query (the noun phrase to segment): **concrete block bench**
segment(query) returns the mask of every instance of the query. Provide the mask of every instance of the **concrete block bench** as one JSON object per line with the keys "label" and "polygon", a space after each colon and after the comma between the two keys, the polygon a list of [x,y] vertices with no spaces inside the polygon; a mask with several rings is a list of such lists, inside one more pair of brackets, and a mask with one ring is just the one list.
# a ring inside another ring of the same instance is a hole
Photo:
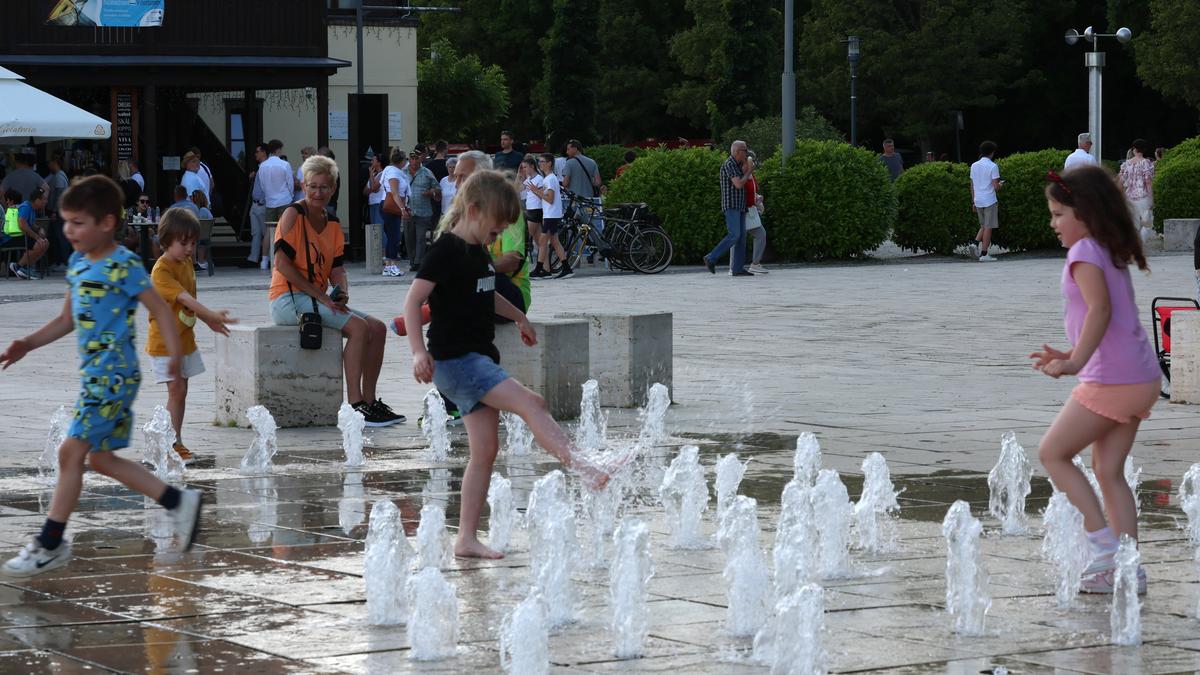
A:
{"label": "concrete block bench", "polygon": [[589,330],[590,374],[599,381],[602,406],[616,407],[638,407],[644,405],[648,388],[656,382],[664,384],[672,391],[673,361],[673,315],[668,313],[630,314],[608,313],[559,313],[559,318],[581,318],[588,322]]}
{"label": "concrete block bench", "polygon": [[538,344],[531,348],[524,344],[515,325],[511,323],[496,325],[495,344],[501,356],[501,364],[508,374],[545,398],[551,414],[560,420],[578,417],[582,394],[582,385],[589,377],[589,343],[587,323],[581,320],[532,321],[537,332]]}
{"label": "concrete block bench", "polygon": [[321,350],[306,350],[299,347],[299,330],[297,326],[266,326],[232,325],[229,337],[215,335],[215,422],[220,425],[249,426],[245,413],[252,405],[263,405],[272,413],[279,427],[332,426],[337,424],[337,414],[343,399],[342,337],[339,331],[325,327]]}
{"label": "concrete block bench", "polygon": [[1200,404],[1200,312],[1190,311],[1174,312],[1171,317],[1171,375],[1170,390],[1172,403],[1185,403]]}
{"label": "concrete block bench", "polygon": [[376,223],[368,223],[364,225],[365,231],[365,252],[366,274],[378,276],[382,273],[383,265],[383,225]]}
{"label": "concrete block bench", "polygon": [[1166,219],[1164,223],[1164,251],[1189,251],[1193,250],[1196,233],[1200,225],[1200,219]]}

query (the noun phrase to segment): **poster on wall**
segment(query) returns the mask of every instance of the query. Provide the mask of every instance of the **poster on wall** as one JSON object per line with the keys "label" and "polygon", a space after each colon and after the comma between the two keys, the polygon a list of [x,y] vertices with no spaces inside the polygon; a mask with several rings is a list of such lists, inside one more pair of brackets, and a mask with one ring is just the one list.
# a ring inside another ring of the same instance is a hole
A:
{"label": "poster on wall", "polygon": [[50,0],[51,11],[47,19],[47,24],[67,26],[109,27],[161,27],[163,20],[165,0]]}

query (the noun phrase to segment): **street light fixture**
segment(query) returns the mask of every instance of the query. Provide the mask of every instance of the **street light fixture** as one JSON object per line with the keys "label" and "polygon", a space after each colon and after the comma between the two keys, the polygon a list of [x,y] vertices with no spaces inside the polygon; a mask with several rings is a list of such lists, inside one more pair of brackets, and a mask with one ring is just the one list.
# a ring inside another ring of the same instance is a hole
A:
{"label": "street light fixture", "polygon": [[860,40],[858,36],[852,35],[846,39],[848,46],[847,56],[850,68],[850,142],[852,146],[857,146],[856,102],[857,97],[856,91],[857,66],[860,59]]}
{"label": "street light fixture", "polygon": [[1113,37],[1121,44],[1128,44],[1132,38],[1132,33],[1129,28],[1122,27],[1112,34],[1099,34],[1089,25],[1082,34],[1074,29],[1069,29],[1063,37],[1068,45],[1075,45],[1081,38],[1092,43],[1092,50],[1085,53],[1085,64],[1089,73],[1089,131],[1093,143],[1092,154],[1098,162],[1101,158],[1102,102],[1102,73],[1105,62],[1105,53],[1098,50],[1100,37]]}
{"label": "street light fixture", "polygon": [[784,21],[785,32],[784,39],[784,67],[781,80],[782,98],[782,117],[781,130],[782,160],[785,165],[795,146],[795,79],[793,67],[793,22],[794,0],[785,0]]}

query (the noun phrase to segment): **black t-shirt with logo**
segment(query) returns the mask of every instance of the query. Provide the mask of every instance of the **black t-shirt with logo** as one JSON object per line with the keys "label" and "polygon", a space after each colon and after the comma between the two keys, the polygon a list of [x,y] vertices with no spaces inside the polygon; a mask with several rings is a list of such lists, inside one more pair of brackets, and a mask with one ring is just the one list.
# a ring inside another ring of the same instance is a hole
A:
{"label": "black t-shirt with logo", "polygon": [[423,258],[417,277],[434,283],[435,287],[429,297],[431,323],[427,332],[428,349],[435,360],[446,360],[460,357],[472,352],[489,356],[494,362],[499,363],[499,354],[494,345],[495,273],[490,257],[483,245],[471,245],[449,231],[436,239]]}

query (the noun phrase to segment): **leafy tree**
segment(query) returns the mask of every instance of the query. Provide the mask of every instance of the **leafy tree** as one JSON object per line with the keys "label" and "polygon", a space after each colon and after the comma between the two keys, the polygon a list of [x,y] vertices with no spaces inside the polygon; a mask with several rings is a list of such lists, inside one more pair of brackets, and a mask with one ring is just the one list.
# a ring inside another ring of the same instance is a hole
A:
{"label": "leafy tree", "polygon": [[[779,115],[755,119],[727,130],[721,137],[720,144],[721,149],[727,148],[735,140],[742,140],[763,159],[773,154],[782,143],[782,119]],[[844,135],[815,110],[814,106],[806,106],[798,112],[795,124],[796,140],[830,140],[845,141]]]}
{"label": "leafy tree", "polygon": [[884,133],[922,139],[951,130],[951,111],[972,108],[992,108],[1002,103],[1001,94],[1022,74],[1029,33],[1027,0],[993,3],[970,0],[910,0],[904,3],[887,0],[813,0],[797,43],[797,85],[803,98],[814,101],[841,126],[848,126],[848,69],[845,36],[856,33],[861,39],[862,58],[858,69],[860,122],[884,129]]}
{"label": "leafy tree", "polygon": [[669,53],[678,63],[684,77],[665,92],[669,113],[686,119],[697,128],[709,128],[710,119],[708,105],[710,83],[722,82],[722,62],[714,57],[715,46],[720,44],[728,23],[728,18],[724,11],[724,0],[685,0],[685,6],[693,19],[693,25],[673,35],[669,41]]}
{"label": "leafy tree", "polygon": [[482,128],[503,118],[509,110],[508,90],[504,73],[499,66],[483,66],[478,56],[471,54],[461,56],[448,40],[440,39],[433,44],[430,58],[418,62],[417,69],[419,87],[418,102],[421,113],[419,117],[419,135],[423,138],[469,138]]}
{"label": "leafy tree", "polygon": [[1180,100],[1193,108],[1200,108],[1200,64],[1195,57],[1195,39],[1200,30],[1200,5],[1193,0],[1149,0],[1150,20],[1150,30],[1133,40],[1137,48],[1138,74],[1147,84],[1167,97]]}
{"label": "leafy tree", "polygon": [[535,104],[542,114],[547,143],[555,149],[571,138],[577,138],[586,143],[594,142],[596,109],[595,84],[598,67],[593,53],[597,32],[597,0],[553,0],[554,19],[548,34],[541,42],[544,57],[542,78],[537,90]]}

